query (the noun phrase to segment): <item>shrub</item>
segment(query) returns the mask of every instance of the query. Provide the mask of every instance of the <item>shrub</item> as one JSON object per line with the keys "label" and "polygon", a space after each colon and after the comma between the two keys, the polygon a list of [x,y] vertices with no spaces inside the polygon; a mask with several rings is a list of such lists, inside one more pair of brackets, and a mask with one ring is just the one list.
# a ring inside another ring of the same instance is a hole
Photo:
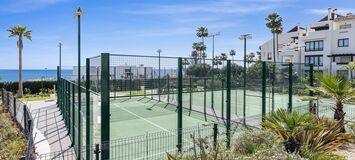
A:
{"label": "shrub", "polygon": [[320,154],[318,155],[332,156],[331,153],[341,146],[350,142],[350,138],[349,134],[343,133],[342,130],[343,126],[341,122],[337,121],[327,118],[321,117],[321,118],[308,114],[300,114],[296,112],[288,113],[284,110],[278,110],[270,116],[266,116],[265,119],[266,121],[261,123],[262,126],[276,134],[284,143],[285,150],[291,153],[294,152],[299,153],[303,157],[313,157],[310,155]]}
{"label": "shrub", "polygon": [[243,155],[249,155],[253,154],[258,150],[264,148],[272,148],[275,144],[278,141],[276,136],[274,134],[270,134],[270,132],[263,130],[259,130],[261,131],[248,131],[243,133],[234,141],[233,146],[233,150],[236,154]]}
{"label": "shrub", "polygon": [[[26,90],[26,87],[31,93],[32,94],[37,94],[41,92],[41,89],[54,89],[55,84],[56,86],[56,81],[25,81],[24,83],[23,81],[23,86]],[[15,93],[17,93],[18,87],[18,82],[0,82],[0,88],[4,88],[9,91]]]}

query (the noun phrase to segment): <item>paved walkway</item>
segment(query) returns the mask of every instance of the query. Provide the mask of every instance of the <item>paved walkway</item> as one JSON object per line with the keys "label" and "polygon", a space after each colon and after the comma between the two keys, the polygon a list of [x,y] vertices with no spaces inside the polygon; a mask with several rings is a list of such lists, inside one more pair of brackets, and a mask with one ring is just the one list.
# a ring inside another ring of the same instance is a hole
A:
{"label": "paved walkway", "polygon": [[64,123],[63,119],[57,106],[55,101],[35,101],[27,103],[31,111],[32,115],[34,119],[34,133],[33,133],[37,156],[38,159],[75,159],[75,154],[74,150],[71,146],[71,141],[66,127]]}

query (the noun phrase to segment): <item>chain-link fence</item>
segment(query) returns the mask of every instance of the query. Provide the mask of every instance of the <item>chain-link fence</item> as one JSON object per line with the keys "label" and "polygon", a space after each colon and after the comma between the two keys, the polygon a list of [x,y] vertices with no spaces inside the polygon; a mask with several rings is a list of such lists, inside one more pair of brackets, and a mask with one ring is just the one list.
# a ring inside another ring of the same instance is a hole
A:
{"label": "chain-link fence", "polygon": [[[227,60],[224,56],[212,59],[202,58],[185,58],[157,56],[124,55],[103,53],[99,56],[87,59],[85,66],[81,66],[81,73],[76,72],[77,68],[73,67],[73,72],[70,76],[58,78],[58,103],[62,112],[78,157],[88,159],[93,158],[93,148],[99,147],[101,159],[115,158],[122,159],[161,156],[157,151],[183,150],[187,145],[184,130],[197,124],[204,124],[219,123],[223,128],[227,148],[231,138],[230,132],[232,124],[242,124],[248,126],[258,127],[264,116],[268,115],[278,109],[285,109],[305,113],[313,111],[319,115],[331,116],[332,112],[331,108],[332,104],[329,98],[322,97],[323,100],[309,98],[319,96],[310,91],[308,87],[318,85],[315,76],[322,71],[310,65],[287,63],[278,63],[257,61]],[[354,118],[353,106],[346,104],[344,108],[347,120]],[[159,134],[161,139],[165,137],[170,140],[163,140],[163,144],[169,144],[169,148],[158,144],[161,142],[147,142],[153,139],[159,139]],[[149,136],[158,130],[154,137]],[[132,148],[127,150],[121,148]]]}

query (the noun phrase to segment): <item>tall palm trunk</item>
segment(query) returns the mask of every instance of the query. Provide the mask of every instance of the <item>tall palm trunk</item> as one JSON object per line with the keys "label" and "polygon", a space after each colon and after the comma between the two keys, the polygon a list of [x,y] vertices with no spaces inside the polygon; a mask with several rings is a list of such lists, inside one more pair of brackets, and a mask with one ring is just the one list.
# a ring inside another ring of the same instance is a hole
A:
{"label": "tall palm trunk", "polygon": [[19,98],[23,97],[23,91],[22,76],[22,51],[23,47],[22,42],[22,38],[19,38],[18,44],[19,50],[19,83],[18,92],[18,96]]}
{"label": "tall palm trunk", "polygon": [[275,33],[273,33],[273,59],[274,63],[276,63],[276,59],[275,46]]}
{"label": "tall palm trunk", "polygon": [[333,109],[335,110],[334,113],[334,119],[340,121],[340,123],[343,127],[342,126],[341,132],[345,133],[345,127],[344,118],[345,114],[343,110],[343,103],[341,101],[337,100],[336,102],[336,106],[334,107],[337,107]]}
{"label": "tall palm trunk", "polygon": [[279,37],[277,32],[276,35],[276,42],[275,47],[276,45],[276,52],[275,50],[276,54],[277,60],[274,61],[279,61],[279,57],[280,59],[279,54],[279,44],[278,46],[279,38],[278,40]]}

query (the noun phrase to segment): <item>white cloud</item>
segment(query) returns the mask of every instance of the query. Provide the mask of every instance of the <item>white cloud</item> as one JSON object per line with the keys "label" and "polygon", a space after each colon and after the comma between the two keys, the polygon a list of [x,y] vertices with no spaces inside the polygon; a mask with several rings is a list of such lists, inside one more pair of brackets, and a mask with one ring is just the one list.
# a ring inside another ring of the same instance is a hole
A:
{"label": "white cloud", "polygon": [[[307,10],[307,13],[312,14],[323,15],[327,15],[328,11],[328,9],[326,8],[322,9],[316,8],[318,9],[311,9]],[[355,13],[355,8],[339,8],[338,11],[339,14],[344,15],[348,13]]]}
{"label": "white cloud", "polygon": [[250,1],[246,1],[238,0],[240,1],[226,0],[217,1],[209,2],[207,1],[201,4],[177,4],[163,5],[135,6],[139,8],[125,10],[126,13],[137,14],[156,14],[160,15],[179,14],[204,13],[221,14],[233,14],[238,13],[243,14],[269,10],[277,7],[287,1],[279,0],[275,0],[257,1],[260,3],[250,3]]}
{"label": "white cloud", "polygon": [[31,11],[44,8],[48,6],[54,5],[59,3],[68,1],[70,0],[18,0],[14,1],[12,0],[10,1],[2,2],[0,3],[1,5],[0,10],[1,12],[14,13],[22,13]]}

